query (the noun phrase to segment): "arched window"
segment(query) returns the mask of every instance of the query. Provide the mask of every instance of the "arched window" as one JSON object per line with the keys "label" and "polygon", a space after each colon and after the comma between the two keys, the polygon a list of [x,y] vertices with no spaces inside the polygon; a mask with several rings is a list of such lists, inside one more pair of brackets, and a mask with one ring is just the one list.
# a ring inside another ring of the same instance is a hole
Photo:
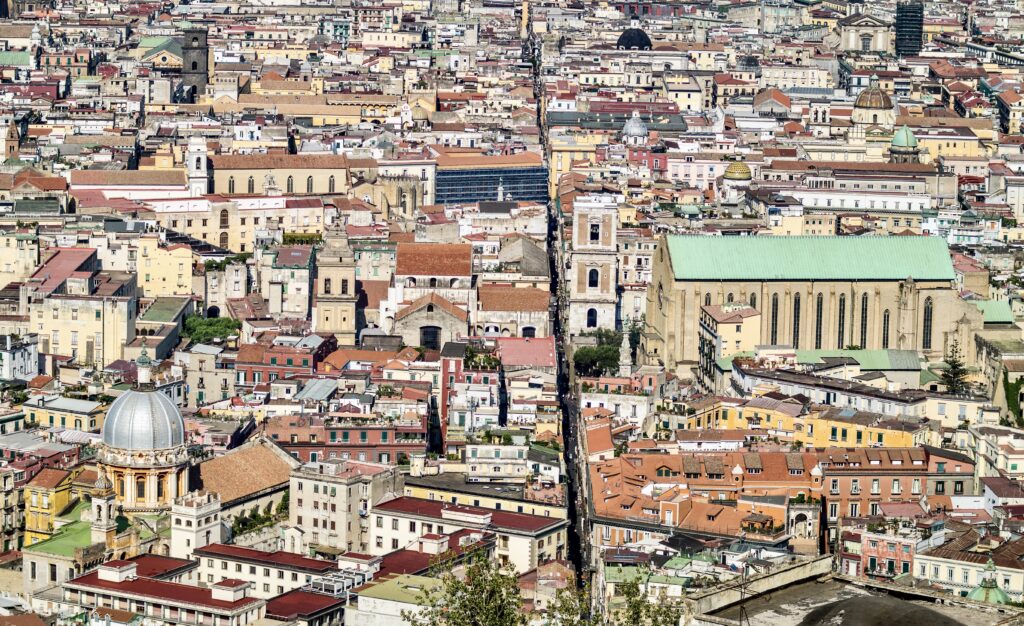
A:
{"label": "arched window", "polygon": [[307,177],[306,186],[306,193],[313,193],[313,178],[314,177],[311,176]]}
{"label": "arched window", "polygon": [[734,299],[734,297],[733,293],[729,293],[727,296],[727,300],[726,298],[727,303],[733,303]]}
{"label": "arched window", "polygon": [[860,338],[860,349],[867,349],[868,318],[868,293],[863,293],[861,300]]}
{"label": "arched window", "polygon": [[816,300],[815,333],[815,349],[817,350],[821,349],[822,345],[823,315],[823,293],[818,293]]}
{"label": "arched window", "polygon": [[195,169],[197,169],[198,170],[202,168],[202,158],[200,157],[196,157],[195,162]]}
{"label": "arched window", "polygon": [[136,497],[141,500],[144,500],[146,496],[145,482],[145,478],[140,476],[136,478]]}
{"label": "arched window", "polygon": [[191,65],[191,69],[194,71],[198,70],[198,63],[199,62],[193,61]]}
{"label": "arched window", "polygon": [[430,278],[429,281],[429,287],[434,288],[438,287],[437,286],[437,278]]}
{"label": "arched window", "polygon": [[229,214],[228,209],[221,209],[219,217],[220,229],[227,229],[230,227]]}
{"label": "arched window", "polygon": [[234,194],[235,192],[235,181],[233,176],[228,178],[228,193],[230,194]]}
{"label": "arched window", "polygon": [[793,306],[794,306],[793,313],[792,340],[793,349],[799,349],[800,336],[801,308],[801,295],[798,293],[794,295]]}
{"label": "arched window", "polygon": [[883,312],[882,325],[882,334],[881,345],[882,349],[889,349],[889,335],[890,317],[890,313],[888,309]]}
{"label": "arched window", "polygon": [[757,307],[757,298],[756,294],[751,293],[749,299],[750,307],[756,309]]}
{"label": "arched window", "polygon": [[254,178],[250,175],[247,182],[247,194],[255,194],[255,182]]}
{"label": "arched window", "polygon": [[596,269],[590,269],[588,273],[588,288],[594,288],[598,287],[599,279],[599,271]]}
{"label": "arched window", "polygon": [[597,328],[597,310],[593,308],[587,310],[587,319],[586,324],[587,328]]}
{"label": "arched window", "polygon": [[293,176],[288,176],[286,180],[286,189],[287,193],[292,194],[294,193],[294,180]]}
{"label": "arched window", "polygon": [[227,232],[221,232],[219,236],[220,247],[226,249],[228,248],[229,244],[229,236]]}
{"label": "arched window", "polygon": [[771,345],[777,345],[778,337],[778,294],[773,294],[771,302],[770,333],[770,341]]}
{"label": "arched window", "polygon": [[712,294],[709,293],[705,294],[704,302],[705,306],[710,306],[711,304],[711,295]]}
{"label": "arched window", "polygon": [[330,193],[334,193],[335,191],[335,178],[332,174],[329,178],[328,183],[328,192]]}
{"label": "arched window", "polygon": [[838,303],[837,328],[837,349],[844,349],[845,323],[846,301],[845,294],[841,294]]}
{"label": "arched window", "polygon": [[930,350],[932,346],[933,309],[933,302],[931,296],[925,299],[922,331],[922,350]]}

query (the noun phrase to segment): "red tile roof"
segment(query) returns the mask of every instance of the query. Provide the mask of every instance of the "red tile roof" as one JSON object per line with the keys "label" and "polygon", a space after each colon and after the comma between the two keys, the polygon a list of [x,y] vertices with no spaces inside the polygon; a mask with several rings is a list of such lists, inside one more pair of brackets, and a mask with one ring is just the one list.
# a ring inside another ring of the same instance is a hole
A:
{"label": "red tile roof", "polygon": [[468,244],[416,243],[400,242],[397,247],[395,274],[404,275],[437,277],[468,276],[472,275],[472,246]]}
{"label": "red tile roof", "polygon": [[340,609],[345,605],[344,601],[333,597],[317,593],[309,592],[298,589],[273,598],[267,602],[266,611],[267,617],[289,622],[299,617],[307,617],[333,609]]}
{"label": "red tile roof", "polygon": [[129,562],[136,565],[136,571],[137,575],[143,577],[158,578],[167,574],[183,569],[196,566],[196,562],[189,559],[182,559],[164,556],[148,554],[143,554],[130,559]]}
{"label": "red tile roof", "polygon": [[235,545],[219,544],[211,544],[194,551],[196,555],[218,557],[248,562],[262,563],[283,568],[320,573],[332,571],[337,569],[337,564],[333,561],[304,557],[298,554],[282,551],[269,552]]}
{"label": "red tile roof", "polygon": [[[491,521],[488,528],[517,532],[534,533],[568,523],[564,520],[548,517],[503,511],[498,511],[476,507],[456,505],[435,501],[403,496],[374,506],[374,513],[403,514],[438,519],[442,519],[442,511],[446,510],[473,515],[491,515]],[[458,525],[464,523],[446,519],[447,524]]]}
{"label": "red tile roof", "polygon": [[538,338],[498,338],[498,348],[502,364],[506,366],[519,366],[552,367],[556,365],[554,337]]}
{"label": "red tile roof", "polygon": [[245,597],[235,601],[215,600],[212,595],[212,590],[188,585],[141,577],[125,580],[121,582],[102,580],[96,570],[73,579],[66,584],[71,587],[81,587],[112,592],[117,595],[126,595],[147,597],[182,604],[196,605],[222,611],[232,611],[263,602],[257,598]]}

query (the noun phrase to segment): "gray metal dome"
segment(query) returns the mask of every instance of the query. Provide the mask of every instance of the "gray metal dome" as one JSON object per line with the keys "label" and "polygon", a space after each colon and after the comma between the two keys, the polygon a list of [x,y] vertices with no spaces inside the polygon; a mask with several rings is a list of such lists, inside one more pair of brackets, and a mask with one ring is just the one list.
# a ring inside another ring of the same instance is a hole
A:
{"label": "gray metal dome", "polygon": [[103,443],[112,448],[137,451],[159,450],[173,448],[183,445],[185,441],[185,432],[184,421],[179,410],[167,396],[157,391],[130,390],[118,397],[112,404],[106,415],[102,430]]}
{"label": "gray metal dome", "polygon": [[649,134],[648,128],[636,110],[634,110],[631,117],[627,121],[624,126],[622,132],[623,136],[628,137],[647,137]]}

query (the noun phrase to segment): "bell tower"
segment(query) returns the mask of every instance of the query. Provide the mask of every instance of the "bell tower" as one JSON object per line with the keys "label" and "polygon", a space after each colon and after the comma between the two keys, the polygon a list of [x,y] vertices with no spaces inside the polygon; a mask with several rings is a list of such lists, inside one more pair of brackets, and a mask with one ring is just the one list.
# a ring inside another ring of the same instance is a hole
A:
{"label": "bell tower", "polygon": [[184,40],[182,47],[183,64],[182,71],[182,77],[185,85],[194,89],[196,99],[204,93],[208,82],[209,75],[208,68],[209,62],[208,33],[205,28],[195,27],[190,27],[183,30]]}
{"label": "bell tower", "polygon": [[209,183],[207,157],[207,148],[205,140],[200,137],[190,137],[185,158],[188,177],[189,191],[190,197],[199,197],[208,193]]}
{"label": "bell tower", "polygon": [[340,345],[355,345],[358,327],[356,313],[355,258],[349,243],[348,237],[342,226],[336,225],[324,230],[324,246],[317,252],[317,283],[315,309],[315,331],[319,333],[331,333],[335,335]]}
{"label": "bell tower", "polygon": [[98,478],[94,484],[91,493],[92,520],[91,529],[91,540],[93,544],[100,544],[109,545],[116,533],[115,496],[113,486],[105,472],[101,469]]}

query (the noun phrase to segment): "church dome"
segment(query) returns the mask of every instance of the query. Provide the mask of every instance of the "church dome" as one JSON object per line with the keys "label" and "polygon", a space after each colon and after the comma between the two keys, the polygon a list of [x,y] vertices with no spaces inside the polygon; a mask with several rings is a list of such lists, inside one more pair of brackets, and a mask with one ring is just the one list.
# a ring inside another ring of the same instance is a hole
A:
{"label": "church dome", "polygon": [[727,180],[744,181],[748,181],[752,179],[752,172],[748,165],[742,161],[734,161],[725,169],[724,178]]}
{"label": "church dome", "polygon": [[652,43],[650,38],[641,28],[628,28],[622,32],[617,41],[616,48],[622,50],[652,50]]}
{"label": "church dome", "polygon": [[640,116],[638,112],[634,110],[631,117],[627,121],[624,126],[622,132],[623,136],[628,137],[641,137],[646,138],[649,134],[648,128]]}
{"label": "church dome", "polygon": [[102,429],[103,443],[112,448],[136,451],[162,450],[182,446],[185,440],[185,432],[184,421],[178,409],[169,397],[159,391],[131,390],[124,393],[113,402],[107,413]]}
{"label": "church dome", "polygon": [[967,596],[968,599],[993,604],[1004,605],[1010,603],[1012,600],[1008,594],[998,586],[995,577],[996,569],[993,561],[990,557],[985,568],[985,577],[978,586],[973,589]]}
{"label": "church dome", "polygon": [[904,125],[894,134],[891,145],[895,148],[906,148],[910,149],[918,147],[918,141],[913,133],[908,126]]}
{"label": "church dome", "polygon": [[868,87],[861,91],[857,97],[854,104],[855,108],[862,109],[891,110],[894,105],[890,97],[879,85],[877,76],[872,76]]}

